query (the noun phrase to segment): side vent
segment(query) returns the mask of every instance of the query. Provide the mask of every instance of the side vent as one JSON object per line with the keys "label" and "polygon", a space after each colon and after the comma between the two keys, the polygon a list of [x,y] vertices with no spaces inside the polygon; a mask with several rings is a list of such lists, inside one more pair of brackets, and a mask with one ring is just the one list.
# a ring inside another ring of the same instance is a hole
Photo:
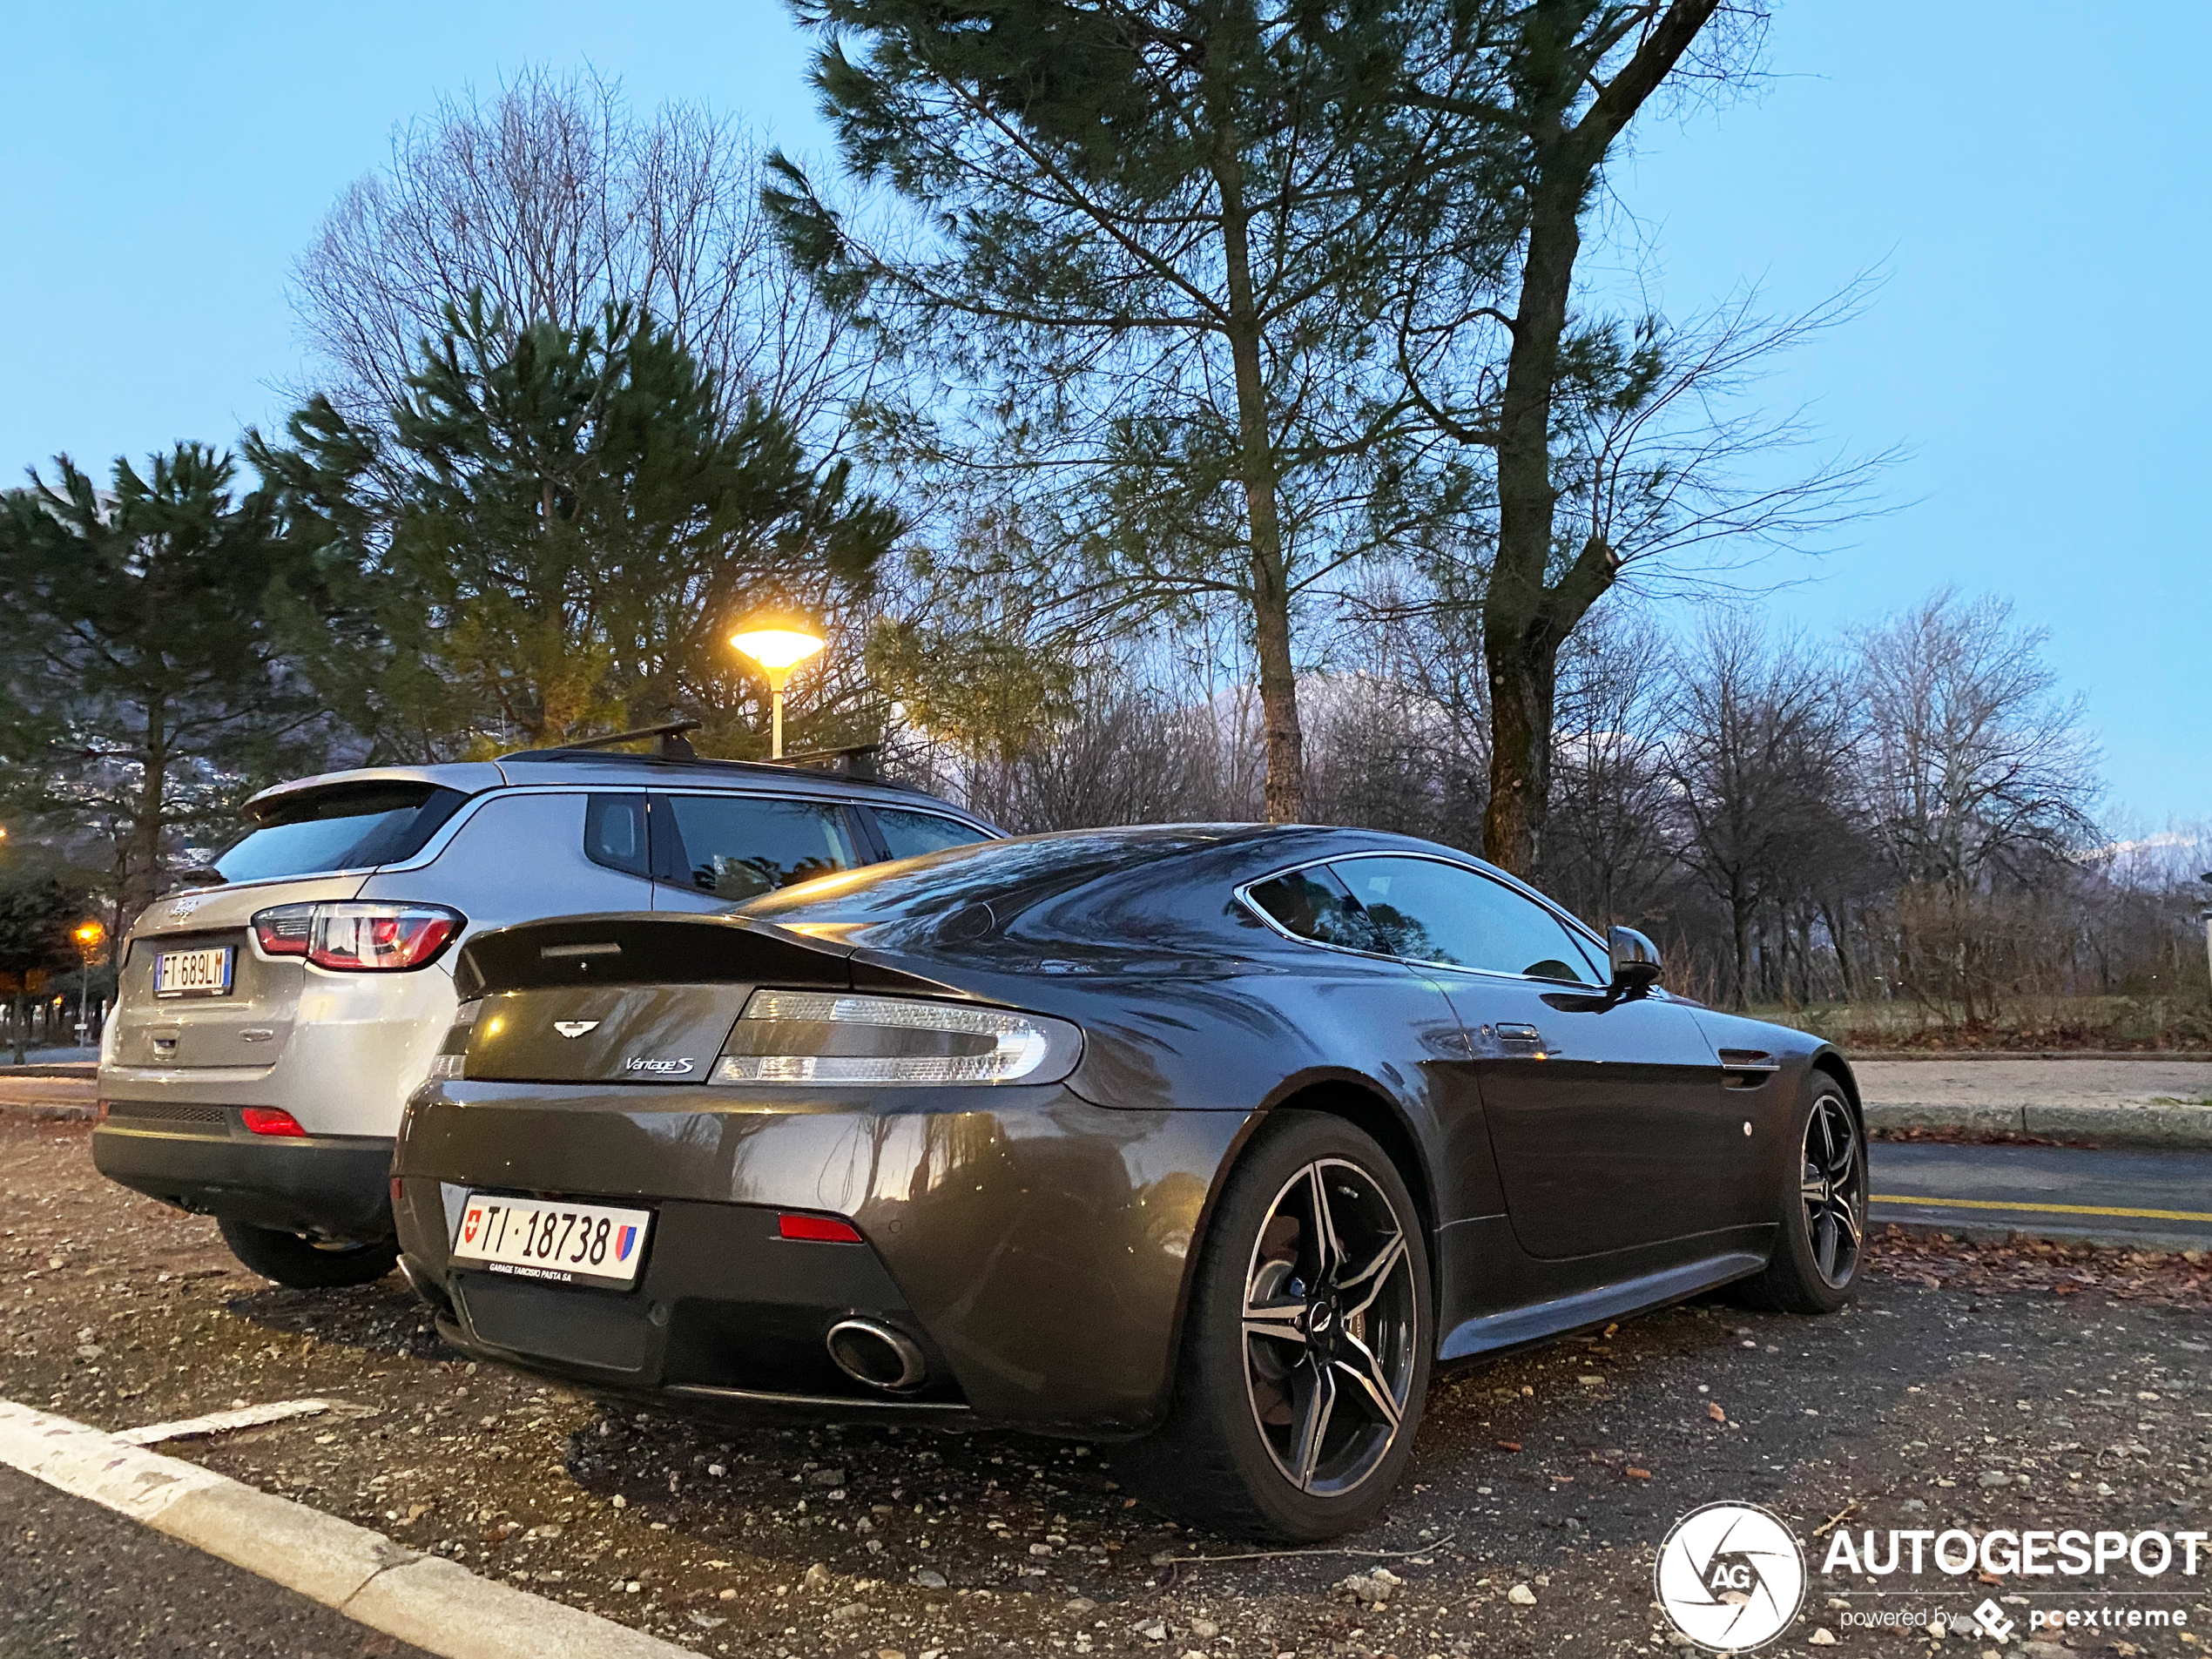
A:
{"label": "side vent", "polygon": [[1734,1048],[1721,1048],[1717,1052],[1723,1067],[1724,1086],[1738,1089],[1757,1089],[1764,1084],[1771,1075],[1781,1069],[1781,1062],[1768,1051]]}

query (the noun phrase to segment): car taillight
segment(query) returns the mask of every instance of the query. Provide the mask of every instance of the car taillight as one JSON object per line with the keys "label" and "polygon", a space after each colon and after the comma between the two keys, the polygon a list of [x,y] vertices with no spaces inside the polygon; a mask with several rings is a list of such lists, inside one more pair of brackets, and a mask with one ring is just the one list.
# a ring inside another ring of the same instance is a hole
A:
{"label": "car taillight", "polygon": [[306,1137],[307,1131],[290,1113],[280,1109],[246,1108],[241,1109],[241,1117],[245,1126],[250,1132],[258,1136],[293,1137]]}
{"label": "car taillight", "polygon": [[1082,1049],[1081,1030],[1062,1020],[976,1005],[867,995],[762,988],[752,992],[724,1047],[709,1082],[717,1084],[810,1085],[934,1085],[1056,1082],[1073,1070]]}
{"label": "car taillight", "polygon": [[272,956],[303,956],[318,967],[338,971],[399,971],[423,967],[435,959],[467,924],[464,915],[442,906],[365,902],[284,905],[255,914],[251,923],[262,952]]}
{"label": "car taillight", "polygon": [[793,1241],[856,1244],[863,1242],[861,1235],[849,1222],[839,1217],[815,1214],[786,1212],[779,1215],[779,1232],[781,1238]]}
{"label": "car taillight", "polygon": [[306,956],[309,950],[315,905],[304,903],[279,906],[253,914],[250,924],[263,953],[272,956]]}

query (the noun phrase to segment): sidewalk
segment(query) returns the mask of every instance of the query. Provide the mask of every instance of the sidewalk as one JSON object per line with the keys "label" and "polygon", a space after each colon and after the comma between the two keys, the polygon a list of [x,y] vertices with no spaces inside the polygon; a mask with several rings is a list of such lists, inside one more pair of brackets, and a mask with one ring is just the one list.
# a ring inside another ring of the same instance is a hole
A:
{"label": "sidewalk", "polygon": [[1858,1060],[1854,1062],[1870,1127],[1949,1129],[2015,1133],[2111,1146],[2212,1148],[2212,1059],[2033,1056],[2021,1055]]}

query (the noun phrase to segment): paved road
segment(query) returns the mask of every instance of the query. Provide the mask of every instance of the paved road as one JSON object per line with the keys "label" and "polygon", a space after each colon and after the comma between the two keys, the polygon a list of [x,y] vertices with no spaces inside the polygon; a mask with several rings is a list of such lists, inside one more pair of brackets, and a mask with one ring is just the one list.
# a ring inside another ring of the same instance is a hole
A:
{"label": "paved road", "polygon": [[2191,1151],[2130,1151],[2035,1146],[1876,1143],[1870,1150],[1873,1220],[1932,1223],[1967,1229],[2027,1229],[2046,1236],[2139,1244],[2146,1247],[2212,1249],[2212,1153]]}
{"label": "paved road", "polygon": [[17,1471],[0,1467],[0,1654],[10,1659],[146,1656],[150,1659],[212,1652],[249,1659],[427,1659],[420,1649],[361,1626],[328,1608],[82,1500],[63,1494]]}

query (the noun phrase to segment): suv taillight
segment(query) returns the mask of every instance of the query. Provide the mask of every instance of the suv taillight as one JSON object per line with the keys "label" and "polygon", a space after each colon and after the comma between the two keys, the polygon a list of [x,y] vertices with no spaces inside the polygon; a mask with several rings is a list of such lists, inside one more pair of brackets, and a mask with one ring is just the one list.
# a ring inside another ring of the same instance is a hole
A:
{"label": "suv taillight", "polygon": [[262,952],[272,956],[301,956],[324,968],[342,971],[397,971],[420,968],[432,961],[467,924],[462,914],[442,906],[368,902],[281,905],[253,914],[251,923]]}

